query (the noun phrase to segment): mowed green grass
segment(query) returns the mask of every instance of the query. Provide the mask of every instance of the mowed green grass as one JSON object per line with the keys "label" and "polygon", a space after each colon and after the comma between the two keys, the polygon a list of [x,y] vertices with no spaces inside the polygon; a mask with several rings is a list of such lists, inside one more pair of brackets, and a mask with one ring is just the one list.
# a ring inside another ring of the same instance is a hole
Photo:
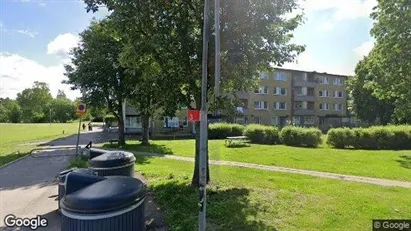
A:
{"label": "mowed green grass", "polygon": [[[384,187],[366,184],[326,179],[290,174],[223,166],[211,166],[210,172],[212,181],[207,193],[207,224],[210,230],[245,230],[249,231],[270,230],[329,230],[354,231],[371,230],[372,220],[377,218],[396,219],[411,219],[411,189],[392,187]],[[189,186],[193,169],[193,163],[179,161],[160,158],[137,157],[136,171],[142,173],[149,182],[154,193],[156,200],[165,216],[166,223],[171,230],[191,231],[196,229],[198,221],[198,190]]]}
{"label": "mowed green grass", "polygon": [[[233,148],[226,147],[223,140],[209,140],[209,155],[211,160],[221,160],[234,161],[286,167],[327,172],[390,179],[411,181],[411,151],[391,151],[383,150],[379,151],[361,150],[351,150],[335,149],[323,147],[315,148],[304,148],[292,147],[281,145],[261,145],[253,144],[249,147]],[[194,140],[172,140],[168,141],[151,141],[152,145],[147,147],[139,145],[138,141],[128,141],[125,149],[137,151],[142,151],[162,153],[188,157],[194,157]]]}
{"label": "mowed green grass", "polygon": [[[34,148],[38,144],[32,144],[36,142],[48,141],[59,138],[74,134],[77,132],[78,127],[78,123],[53,123],[50,125],[49,123],[45,124],[0,124],[0,166],[23,156],[29,151]],[[15,154],[18,150],[21,154]]]}

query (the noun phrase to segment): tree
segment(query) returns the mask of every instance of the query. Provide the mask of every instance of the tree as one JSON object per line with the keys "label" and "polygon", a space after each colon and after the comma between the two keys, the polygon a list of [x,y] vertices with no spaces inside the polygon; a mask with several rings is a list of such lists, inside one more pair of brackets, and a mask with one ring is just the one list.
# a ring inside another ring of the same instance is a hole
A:
{"label": "tree", "polygon": [[56,99],[54,99],[51,105],[51,109],[53,114],[53,119],[56,120],[61,123],[65,123],[68,121],[76,118],[75,112],[76,106],[71,100],[67,98],[64,92],[65,91],[59,90]]}
{"label": "tree", "polygon": [[373,89],[373,93],[379,100],[393,100],[395,108],[394,112],[397,121],[411,122],[411,91],[410,92],[411,84],[411,35],[410,31],[411,19],[411,6],[409,0],[379,0],[377,6],[371,16],[375,23],[371,31],[371,35],[375,38],[376,42],[373,51],[369,54],[367,64],[371,68],[370,72],[376,78],[368,85]]}
{"label": "tree", "polygon": [[21,122],[22,112],[20,105],[18,104],[16,100],[11,100],[9,101],[4,103],[4,107],[7,109],[8,115],[7,113],[8,118],[8,122],[14,123],[18,123]]}
{"label": "tree", "polygon": [[72,56],[71,60],[72,64],[66,65],[65,68],[68,80],[64,82],[73,85],[72,89],[80,89],[84,102],[94,107],[107,107],[111,113],[116,116],[119,126],[119,137],[118,141],[119,145],[125,145],[124,124],[122,106],[124,101],[131,92],[131,84],[127,82],[129,78],[124,67],[119,64],[119,57],[122,47],[120,39],[115,36],[108,20],[104,20],[100,22],[92,22],[90,26],[80,34],[81,44],[71,52]]}
{"label": "tree", "polygon": [[48,117],[48,113],[50,108],[51,103],[53,99],[51,95],[49,87],[47,83],[35,81],[32,88],[28,88],[17,94],[17,98],[16,99],[22,110],[22,120],[25,122],[36,122],[34,123],[42,122],[46,122]]}
{"label": "tree", "polygon": [[350,93],[350,95],[353,99],[352,105],[352,109],[355,115],[360,119],[367,122],[372,123],[378,121],[385,125],[392,122],[392,118],[394,111],[393,100],[381,100],[373,95],[373,89],[369,86],[367,84],[373,81],[376,78],[370,74],[370,68],[371,67],[367,66],[368,57],[366,57],[358,63],[355,70],[355,76],[349,78],[348,85],[348,90]]}
{"label": "tree", "polygon": [[[112,12],[110,16],[123,31],[135,39],[127,41],[151,41],[147,49],[152,53],[157,60],[163,61],[168,56],[167,62],[159,62],[165,69],[177,71],[177,75],[171,76],[173,84],[177,86],[172,90],[177,90],[183,94],[174,93],[179,97],[175,99],[191,108],[191,102],[195,101],[195,109],[201,109],[201,81],[202,34],[207,32],[213,41],[210,30],[203,32],[203,14],[204,0],[185,1],[181,0],[169,1],[143,0],[85,0],[88,11],[96,11],[101,4],[105,5]],[[286,62],[293,61],[298,54],[303,51],[305,47],[289,43],[292,37],[291,32],[298,26],[302,19],[301,14],[291,19],[285,19],[284,14],[290,12],[297,7],[296,0],[227,0],[222,2],[221,17],[221,51],[222,77],[221,85],[222,95],[228,95],[242,90],[247,91],[255,87],[258,71],[269,70],[273,65],[280,66]],[[208,53],[208,95],[212,96],[214,61],[213,47],[211,42]],[[195,168],[191,185],[198,186],[199,176],[198,164],[199,158],[199,133],[197,133],[196,140]],[[196,123],[196,130],[199,131],[199,123]],[[207,178],[209,182],[209,172]]]}

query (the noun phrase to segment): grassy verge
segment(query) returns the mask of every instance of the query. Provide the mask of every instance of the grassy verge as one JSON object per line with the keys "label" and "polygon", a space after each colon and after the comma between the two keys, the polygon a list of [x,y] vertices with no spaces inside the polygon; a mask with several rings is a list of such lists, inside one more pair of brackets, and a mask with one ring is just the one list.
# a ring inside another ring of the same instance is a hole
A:
{"label": "grassy verge", "polygon": [[[410,181],[411,177],[411,151],[379,151],[357,150],[346,150],[327,148],[300,148],[281,145],[261,145],[253,144],[249,147],[239,147],[229,148],[225,146],[223,140],[209,140],[209,151],[210,159],[217,160],[225,160],[287,167],[345,174],[381,178]],[[153,152],[190,157],[194,157],[194,140],[173,140],[169,141],[152,141],[152,145],[148,146],[141,146],[137,141],[128,141],[128,143],[124,148],[132,151]]]}
{"label": "grassy verge", "polygon": [[[211,173],[212,184],[208,190],[207,207],[208,226],[215,230],[245,230],[249,231],[270,230],[371,230],[371,219],[376,218],[400,218],[404,219],[410,218],[411,210],[409,203],[411,199],[411,190],[402,188],[386,187],[297,175],[231,167],[223,167],[211,166]],[[179,161],[157,158],[137,157],[136,171],[143,173],[148,180],[159,204],[165,216],[166,222],[171,230],[196,230],[198,207],[198,194],[197,190],[189,186],[194,164]]]}
{"label": "grassy verge", "polygon": [[51,140],[71,135],[76,133],[78,128],[78,123],[71,123],[57,124],[50,124],[29,124],[0,124],[0,166],[1,166],[25,155],[32,149],[38,145],[37,142],[42,142]]}

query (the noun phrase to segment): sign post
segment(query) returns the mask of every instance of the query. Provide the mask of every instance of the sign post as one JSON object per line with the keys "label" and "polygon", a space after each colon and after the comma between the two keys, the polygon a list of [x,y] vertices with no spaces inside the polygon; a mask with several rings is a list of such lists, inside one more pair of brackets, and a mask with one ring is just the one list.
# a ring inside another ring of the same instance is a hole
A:
{"label": "sign post", "polygon": [[82,120],[83,115],[86,113],[86,105],[81,103],[77,105],[76,111],[76,115],[80,117],[78,129],[78,133],[76,147],[76,152],[77,156],[79,154],[78,151],[80,136],[80,132]]}

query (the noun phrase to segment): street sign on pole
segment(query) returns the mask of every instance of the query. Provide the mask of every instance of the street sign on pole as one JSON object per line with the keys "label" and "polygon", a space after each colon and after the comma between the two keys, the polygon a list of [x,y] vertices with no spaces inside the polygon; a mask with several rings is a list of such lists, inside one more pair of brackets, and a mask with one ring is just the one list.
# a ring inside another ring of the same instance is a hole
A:
{"label": "street sign on pole", "polygon": [[79,116],[83,116],[86,112],[86,105],[81,103],[77,105],[76,111],[76,115]]}
{"label": "street sign on pole", "polygon": [[191,122],[200,121],[200,111],[198,110],[188,110],[188,120]]}

